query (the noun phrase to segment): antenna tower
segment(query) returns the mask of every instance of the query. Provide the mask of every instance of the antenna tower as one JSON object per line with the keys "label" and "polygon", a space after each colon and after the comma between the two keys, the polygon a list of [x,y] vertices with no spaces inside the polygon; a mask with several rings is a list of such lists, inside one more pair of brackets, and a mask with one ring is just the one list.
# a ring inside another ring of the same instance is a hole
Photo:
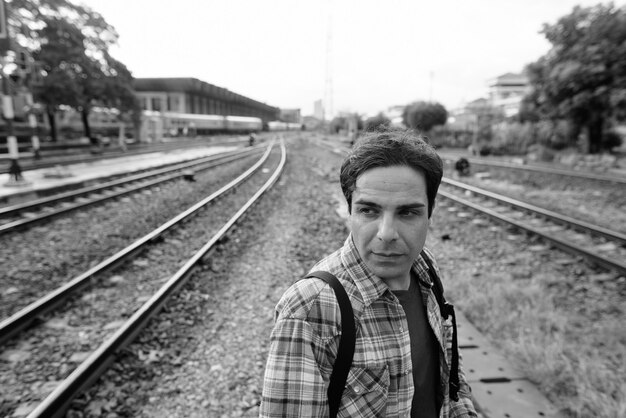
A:
{"label": "antenna tower", "polygon": [[324,103],[324,120],[331,120],[333,116],[333,91],[332,68],[332,23],[331,0],[328,0],[328,20],[326,46],[326,75],[325,80]]}

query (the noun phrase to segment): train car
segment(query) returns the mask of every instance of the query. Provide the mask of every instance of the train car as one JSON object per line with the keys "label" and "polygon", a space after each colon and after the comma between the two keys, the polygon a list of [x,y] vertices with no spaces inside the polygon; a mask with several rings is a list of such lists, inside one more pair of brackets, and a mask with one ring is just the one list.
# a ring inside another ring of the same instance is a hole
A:
{"label": "train car", "polygon": [[254,117],[232,116],[225,116],[227,131],[232,132],[254,132],[262,130],[263,126],[262,119]]}
{"label": "train car", "polygon": [[[159,140],[164,137],[173,137],[207,135],[226,133],[242,133],[259,132],[263,130],[263,123],[262,119],[255,117],[214,115],[151,111],[142,111],[142,141],[148,141]],[[133,134],[134,130],[132,123],[126,118],[122,121],[117,110],[100,107],[93,107],[89,114],[89,121],[92,137],[113,138],[119,136],[123,123],[124,127],[123,133],[128,136]],[[72,108],[64,106],[56,113],[56,124],[59,137],[65,139],[77,139],[85,136],[81,114]],[[29,143],[32,131],[27,122],[15,120],[13,124],[14,135],[18,136],[20,142]],[[49,134],[50,127],[46,115],[39,115],[38,132],[41,139],[45,139]],[[6,136],[6,127],[0,121],[0,136]]]}
{"label": "train car", "polygon": [[144,111],[143,116],[142,127],[148,140],[159,138],[164,136],[169,137],[207,135],[219,133],[244,133],[261,131],[263,126],[261,118],[251,117],[196,114],[191,114],[168,112]]}
{"label": "train car", "polygon": [[150,112],[146,111],[143,113],[152,119],[156,118],[160,118],[164,135],[173,137],[180,136],[185,136],[208,135],[214,133],[223,132],[228,130],[224,116],[214,115],[189,114],[169,112]]}
{"label": "train car", "polygon": [[301,123],[297,123],[277,121],[273,121],[268,123],[269,132],[270,131],[293,131],[300,130],[302,129],[302,125]]}

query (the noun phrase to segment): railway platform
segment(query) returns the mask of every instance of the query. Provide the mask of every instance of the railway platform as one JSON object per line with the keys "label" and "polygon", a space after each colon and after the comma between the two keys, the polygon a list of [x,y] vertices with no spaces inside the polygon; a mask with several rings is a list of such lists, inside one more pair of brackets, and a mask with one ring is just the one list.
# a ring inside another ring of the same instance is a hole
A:
{"label": "railway platform", "polygon": [[9,174],[0,174],[0,206],[24,201],[61,192],[70,189],[86,186],[94,182],[134,172],[164,165],[177,163],[215,154],[234,150],[239,147],[236,145],[218,145],[193,148],[170,150],[149,153],[130,155],[59,166],[29,170],[22,173],[23,181],[15,183]]}

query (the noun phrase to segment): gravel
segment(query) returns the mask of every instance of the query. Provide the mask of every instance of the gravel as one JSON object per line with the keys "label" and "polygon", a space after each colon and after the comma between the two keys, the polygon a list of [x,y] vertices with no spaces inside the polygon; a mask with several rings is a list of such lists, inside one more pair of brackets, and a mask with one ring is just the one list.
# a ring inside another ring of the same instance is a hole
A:
{"label": "gravel", "polygon": [[[1,394],[0,415],[16,410],[20,416],[38,403],[109,335],[113,332],[174,273],[187,258],[204,244],[209,236],[222,226],[232,208],[242,205],[268,177],[263,173],[238,186],[236,193],[227,193],[225,197],[216,200],[198,213],[176,230],[168,233],[160,240],[154,243],[138,258],[103,276],[98,277],[62,308],[42,318],[45,322],[40,326],[29,329],[8,344],[0,356],[0,390]],[[258,155],[251,160],[230,164],[205,174],[198,174],[196,183],[180,183],[164,196],[172,202],[167,206],[151,191],[117,201],[113,206],[119,208],[117,221],[128,226],[132,219],[122,217],[129,214],[136,219],[138,210],[144,209],[144,214],[150,215],[150,205],[161,204],[153,207],[161,216],[187,208],[190,200],[196,202],[227,182],[258,160]],[[141,232],[141,228],[129,228],[120,234],[130,244],[136,237],[133,233]],[[265,167],[277,166],[280,152],[276,148]],[[89,222],[82,223],[73,219],[77,230],[89,230]],[[97,256],[99,261],[111,253]],[[101,213],[105,208],[98,208]]]}
{"label": "gravel", "polygon": [[220,187],[229,179],[238,175],[260,158],[253,156],[212,169],[197,173],[195,182],[175,181],[81,210],[20,232],[0,236],[0,245],[3,249],[0,259],[4,271],[0,278],[0,288],[4,289],[0,311],[0,319],[6,318],[31,302],[97,264],[110,255],[114,254]]}
{"label": "gravel", "polygon": [[325,150],[311,146],[297,137],[290,142],[287,169],[272,190],[207,262],[201,272],[195,274],[183,291],[169,303],[167,308],[139,339],[125,350],[116,366],[105,373],[96,386],[75,402],[73,410],[67,414],[72,417],[108,416],[183,417],[257,416],[269,334],[271,329],[273,308],[283,291],[298,277],[306,272],[313,262],[341,244],[345,235],[345,225],[336,214],[338,183],[329,181],[335,177],[339,157]]}

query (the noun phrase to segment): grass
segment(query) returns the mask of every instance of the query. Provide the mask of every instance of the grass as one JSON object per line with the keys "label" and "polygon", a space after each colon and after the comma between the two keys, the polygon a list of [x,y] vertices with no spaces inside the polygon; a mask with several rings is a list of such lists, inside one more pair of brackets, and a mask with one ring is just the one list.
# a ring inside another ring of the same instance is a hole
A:
{"label": "grass", "polygon": [[[513,272],[521,268],[529,269],[529,263],[519,259],[523,251],[511,247],[503,252],[516,255],[492,258],[480,263],[481,256],[471,261],[467,256],[468,250],[446,242],[437,242],[438,252],[454,260],[454,269],[445,269],[444,274],[447,279],[447,294],[466,315],[508,358],[515,361],[518,368],[559,408],[569,417],[626,417],[626,332],[623,323],[623,303],[617,295],[603,299],[598,284],[590,286],[592,295],[564,294],[563,290],[577,280],[585,280],[585,277],[566,277],[549,263],[539,263],[531,278],[515,280]],[[507,248],[511,243],[499,239],[498,246]],[[563,286],[553,286],[555,278]],[[476,242],[487,242],[478,237]]]}

